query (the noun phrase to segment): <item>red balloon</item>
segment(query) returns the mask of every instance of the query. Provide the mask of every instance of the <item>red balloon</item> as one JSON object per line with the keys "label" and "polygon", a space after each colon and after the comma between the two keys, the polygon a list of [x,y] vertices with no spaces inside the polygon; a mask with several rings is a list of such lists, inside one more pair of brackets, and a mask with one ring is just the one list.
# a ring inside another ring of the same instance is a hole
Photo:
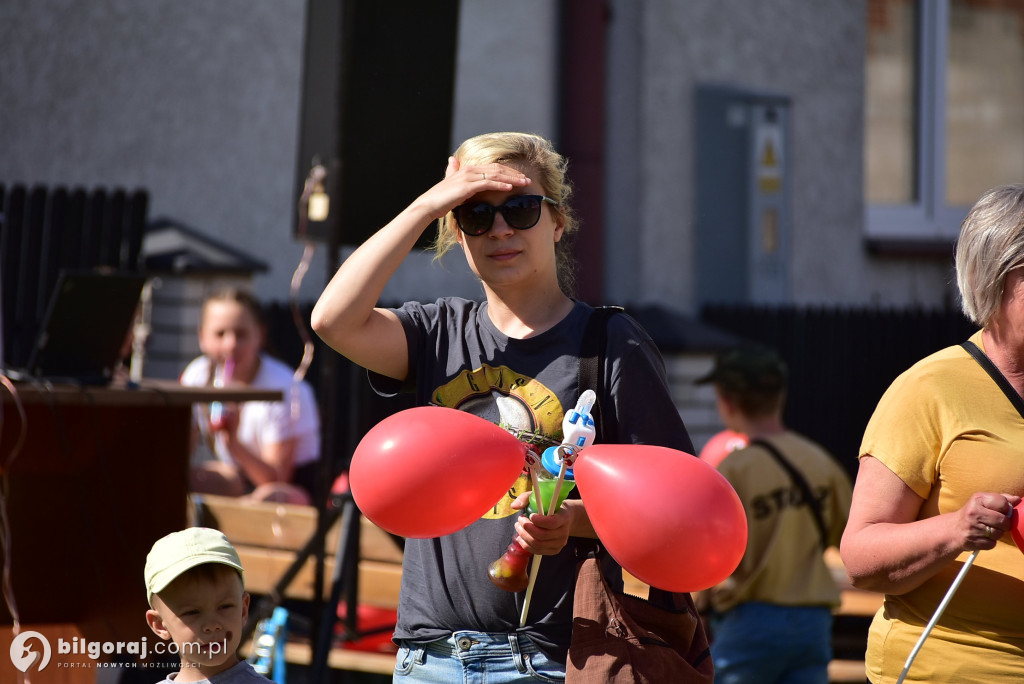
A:
{"label": "red balloon", "polygon": [[726,429],[714,435],[701,450],[699,454],[700,459],[715,467],[731,452],[749,445],[749,439],[745,434]]}
{"label": "red balloon", "polygon": [[1024,500],[1014,507],[1012,516],[1010,529],[1012,537],[1020,550],[1024,553],[1024,513],[1021,512],[1024,510]]}
{"label": "red balloon", "polygon": [[707,589],[728,578],[742,560],[747,540],[747,522],[741,501],[727,479],[706,462],[684,452],[659,446],[598,444],[583,449],[574,464],[574,476],[594,528],[605,547],[621,566],[637,578],[653,586],[670,591],[689,592]]}
{"label": "red balloon", "polygon": [[355,449],[349,469],[349,483],[355,503],[366,517],[382,529],[403,537],[426,538],[442,536],[466,527],[492,507],[513,484],[524,467],[526,448],[511,434],[483,418],[456,409],[428,406],[403,410],[385,418],[367,432]]}

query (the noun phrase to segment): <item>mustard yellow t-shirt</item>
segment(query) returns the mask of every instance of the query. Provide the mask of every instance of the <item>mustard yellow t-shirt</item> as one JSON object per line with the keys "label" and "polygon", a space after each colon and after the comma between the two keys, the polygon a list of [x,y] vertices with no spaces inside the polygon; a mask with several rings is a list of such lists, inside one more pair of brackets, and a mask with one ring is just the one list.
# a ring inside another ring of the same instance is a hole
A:
{"label": "mustard yellow t-shirt", "polygon": [[[959,510],[975,492],[986,491],[1024,495],[1024,420],[991,378],[969,354],[958,345],[927,356],[897,378],[884,394],[866,428],[859,454],[877,458],[924,500],[919,519]],[[974,682],[995,683],[1024,682],[1024,556],[1007,533],[991,551],[981,551],[913,662],[905,682]],[[898,596],[887,596],[870,628],[866,661],[868,678],[875,684],[896,683],[910,653],[970,553],[966,553],[914,591]],[[970,338],[982,348],[980,331]]]}
{"label": "mustard yellow t-shirt", "polygon": [[[787,606],[837,606],[840,600],[839,590],[824,559],[820,533],[811,510],[803,502],[803,495],[790,476],[762,446],[753,445],[730,453],[717,467],[733,486],[743,504],[748,524],[748,539],[744,555],[738,567],[727,580],[710,591],[711,606],[718,612],[726,612],[741,603],[755,601]],[[847,520],[852,496],[850,480],[845,470],[818,444],[792,431],[788,431],[766,438],[802,475],[821,504],[829,545],[838,545]]]}

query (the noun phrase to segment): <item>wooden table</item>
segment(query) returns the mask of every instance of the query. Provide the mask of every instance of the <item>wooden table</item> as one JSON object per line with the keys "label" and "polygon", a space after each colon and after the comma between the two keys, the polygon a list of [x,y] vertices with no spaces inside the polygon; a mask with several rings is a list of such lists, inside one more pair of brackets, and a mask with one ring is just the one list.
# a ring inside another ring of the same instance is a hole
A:
{"label": "wooden table", "polygon": [[[146,636],[151,645],[155,638],[144,621],[147,605],[143,573],[147,553],[155,539],[187,526],[187,492],[192,404],[215,401],[281,400],[280,391],[221,388],[185,388],[173,382],[146,381],[137,387],[99,387],[15,385],[24,420],[11,393],[1,387],[0,473],[10,530],[9,546],[12,590],[23,631],[31,627],[52,641],[53,655],[49,666],[42,672],[31,672],[33,684],[95,680],[95,669],[84,668],[78,676],[58,663],[75,659],[57,652],[57,631],[66,640],[73,633],[91,642],[139,641]],[[5,601],[0,598],[0,682],[15,682],[17,673],[8,657],[12,634],[12,618]],[[46,626],[54,627],[53,639],[47,635]],[[8,552],[0,546],[0,562]]]}

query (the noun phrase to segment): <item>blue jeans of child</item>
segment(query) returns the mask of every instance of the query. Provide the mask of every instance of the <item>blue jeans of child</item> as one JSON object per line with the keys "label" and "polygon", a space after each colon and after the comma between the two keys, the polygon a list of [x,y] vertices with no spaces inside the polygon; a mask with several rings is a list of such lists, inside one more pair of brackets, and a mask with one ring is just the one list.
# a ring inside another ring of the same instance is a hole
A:
{"label": "blue jeans of child", "polygon": [[716,684],[828,684],[828,664],[831,659],[832,615],[828,607],[783,606],[749,601],[711,620],[713,640],[711,648]]}
{"label": "blue jeans of child", "polygon": [[486,633],[470,631],[456,631],[449,639],[423,644],[400,641],[393,681],[398,682],[416,681],[443,684],[502,684],[506,682],[565,682],[565,666],[546,657],[528,638],[506,633]]}

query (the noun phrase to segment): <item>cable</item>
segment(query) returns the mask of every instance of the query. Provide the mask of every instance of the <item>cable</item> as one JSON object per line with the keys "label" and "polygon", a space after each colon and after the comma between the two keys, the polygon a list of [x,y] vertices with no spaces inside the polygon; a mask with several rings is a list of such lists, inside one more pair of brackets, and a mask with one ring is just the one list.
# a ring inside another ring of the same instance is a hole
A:
{"label": "cable", "polygon": [[[0,528],[0,544],[3,548],[2,591],[5,603],[12,619],[12,637],[17,637],[21,627],[19,614],[11,580],[12,558],[10,522],[7,507],[9,496],[9,471],[24,444],[27,434],[27,416],[15,386],[5,374],[0,374],[0,382],[12,396],[21,421],[21,429],[9,456],[0,466]],[[0,436],[6,426],[1,402],[0,404]],[[19,672],[19,682],[29,682],[27,674]]]}
{"label": "cable", "polygon": [[315,248],[313,244],[307,241],[302,258],[292,277],[290,302],[293,319],[304,345],[304,352],[300,363],[293,375],[293,385],[290,398],[290,408],[293,421],[298,419],[299,405],[299,398],[297,388],[304,378],[312,361],[315,349],[313,341],[303,319],[298,299],[299,288],[303,277],[308,270]]}
{"label": "cable", "polygon": [[[21,449],[27,436],[27,416],[16,388],[6,374],[0,373],[0,382],[8,391],[11,394],[21,420],[21,430],[8,459],[4,462],[0,464],[0,472],[5,473],[10,468]],[[4,421],[2,408],[0,408],[0,431],[2,431]],[[6,485],[6,477],[4,481]]]}
{"label": "cable", "polygon": [[313,358],[315,347],[311,336],[303,318],[298,300],[300,285],[308,269],[316,247],[307,234],[309,220],[312,214],[315,220],[321,221],[325,219],[329,210],[329,199],[324,189],[324,184],[327,174],[326,167],[315,161],[306,179],[303,190],[298,202],[298,219],[297,234],[306,241],[302,257],[292,277],[290,291],[290,304],[294,322],[304,345],[304,352],[300,363],[293,374],[293,385],[290,395],[290,410],[293,421],[298,419],[299,405],[297,386],[305,377]]}

